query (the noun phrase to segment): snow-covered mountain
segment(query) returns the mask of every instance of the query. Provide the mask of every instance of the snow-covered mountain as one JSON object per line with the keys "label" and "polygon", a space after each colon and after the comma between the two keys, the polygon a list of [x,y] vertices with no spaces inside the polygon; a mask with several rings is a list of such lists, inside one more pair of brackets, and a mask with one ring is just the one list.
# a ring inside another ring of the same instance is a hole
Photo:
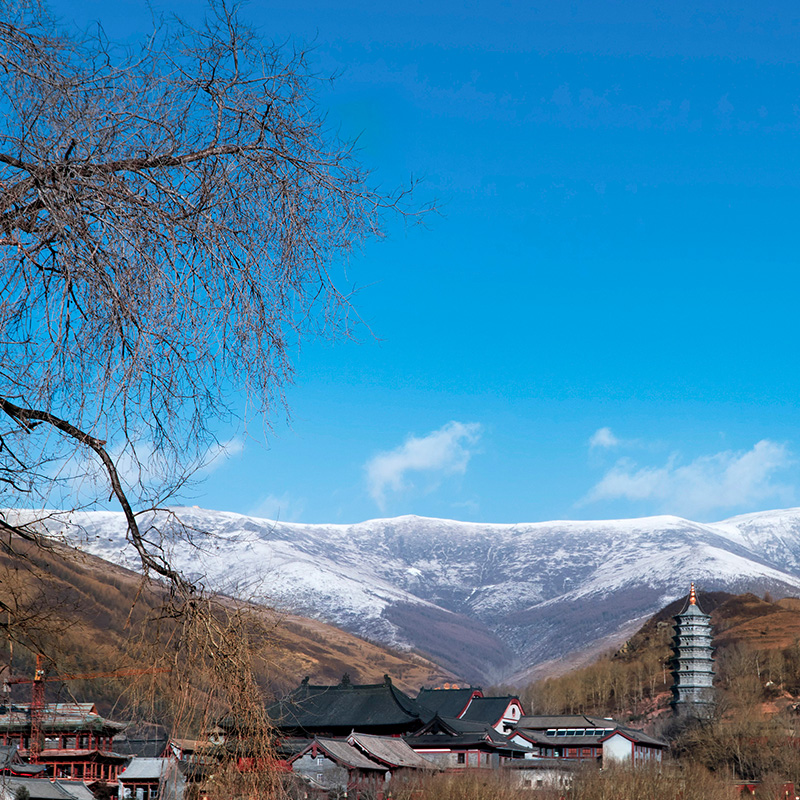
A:
{"label": "snow-covered mountain", "polygon": [[[561,521],[519,524],[480,524],[409,516],[345,525],[318,525],[276,522],[229,513],[181,507],[147,522],[165,533],[173,562],[212,588],[276,604],[332,622],[348,630],[393,646],[418,648],[469,679],[498,680],[543,661],[562,657],[605,636],[610,644],[624,635],[630,625],[687,592],[690,579],[706,590],[770,592],[777,596],[800,595],[800,508],[747,515],[708,525],[670,516],[610,521]],[[123,517],[118,513],[73,513],[47,525],[53,533],[62,533],[95,555],[135,568],[135,557],[125,545]],[[176,531],[176,518],[193,534],[194,546],[168,534]]]}

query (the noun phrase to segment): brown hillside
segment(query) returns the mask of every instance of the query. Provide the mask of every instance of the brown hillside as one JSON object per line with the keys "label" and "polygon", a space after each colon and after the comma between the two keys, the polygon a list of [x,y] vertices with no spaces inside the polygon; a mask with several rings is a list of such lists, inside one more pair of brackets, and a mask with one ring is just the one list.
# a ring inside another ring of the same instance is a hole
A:
{"label": "brown hillside", "polygon": [[751,594],[733,597],[712,613],[716,648],[723,648],[735,643],[746,644],[755,649],[762,650],[784,649],[793,646],[800,638],[800,599],[788,598],[775,602],[759,598]]}
{"label": "brown hillside", "polygon": [[[535,682],[525,689],[524,695],[532,709],[547,713],[576,713],[609,714],[630,719],[651,719],[666,710],[671,682],[670,666],[673,617],[687,604],[685,597],[667,606],[652,617],[616,652],[605,654],[593,663],[561,676]],[[700,607],[711,615],[717,672],[717,686],[726,692],[742,669],[748,669],[751,661],[762,685],[769,681],[773,692],[785,692],[787,703],[800,687],[800,676],[796,676],[795,664],[800,658],[800,598],[786,598],[778,601],[749,594],[737,595],[722,592],[698,593]]]}
{"label": "brown hillside", "polygon": [[[13,648],[12,671],[20,677],[33,674],[32,649],[39,649],[50,658],[50,674],[72,674],[148,667],[146,656],[133,656],[132,652],[146,653],[141,641],[146,622],[158,616],[163,591],[158,584],[143,584],[140,576],[103,560],[58,545],[46,552],[18,543],[18,551],[27,557],[0,556],[0,602],[28,616],[35,644]],[[346,670],[354,682],[379,682],[387,672],[401,688],[416,691],[419,687],[454,680],[453,674],[420,655],[391,650],[318,621],[259,607],[255,610],[268,627],[270,663],[260,665],[262,686],[278,694],[308,675],[315,683],[336,682]],[[95,700],[107,713],[131,680],[107,679],[48,683],[49,699]],[[0,675],[6,674],[13,647],[4,644],[0,656]],[[29,689],[23,685],[14,687],[14,700],[25,701]]]}

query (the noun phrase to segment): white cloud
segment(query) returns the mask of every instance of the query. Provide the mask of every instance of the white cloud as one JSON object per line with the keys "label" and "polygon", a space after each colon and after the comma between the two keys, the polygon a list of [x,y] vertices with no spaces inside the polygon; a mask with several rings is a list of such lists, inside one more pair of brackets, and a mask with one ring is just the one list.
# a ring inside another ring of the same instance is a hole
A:
{"label": "white cloud", "polygon": [[207,475],[222,466],[227,460],[239,455],[244,451],[244,443],[239,437],[234,437],[224,442],[219,442],[208,449],[202,458],[200,469],[203,475]]}
{"label": "white cloud", "polygon": [[589,440],[589,445],[591,449],[600,448],[605,448],[605,449],[617,447],[621,442],[613,433],[609,427],[602,427],[595,432]]}
{"label": "white cloud", "polygon": [[287,491],[280,495],[269,494],[261,498],[257,504],[248,512],[250,516],[278,521],[289,522],[299,521],[305,506],[302,501],[291,498]]}
{"label": "white cloud", "polygon": [[635,501],[656,501],[659,510],[691,516],[701,516],[717,510],[748,508],[767,499],[776,499],[787,503],[792,501],[793,493],[792,487],[776,482],[774,475],[794,463],[786,445],[762,439],[749,451],[727,451],[700,457],[682,466],[674,455],[661,467],[639,467],[629,459],[621,459],[586,496],[581,504],[606,500],[625,499]]}
{"label": "white cloud", "polygon": [[385,508],[387,490],[400,491],[406,487],[405,479],[408,472],[437,472],[443,474],[464,474],[472,453],[472,449],[480,438],[481,424],[451,421],[438,430],[421,437],[409,436],[402,445],[393,450],[379,453],[368,461],[365,466],[370,494],[381,509]]}
{"label": "white cloud", "polygon": [[[132,445],[128,443],[113,448],[109,453],[123,482],[130,486],[134,486],[138,483],[149,485],[165,479],[170,475],[173,468],[162,453],[153,446],[152,441],[142,440]],[[234,437],[226,441],[215,443],[209,447],[192,463],[184,465],[185,470],[196,479],[206,477],[224,465],[227,460],[241,454],[245,448],[241,439]]]}

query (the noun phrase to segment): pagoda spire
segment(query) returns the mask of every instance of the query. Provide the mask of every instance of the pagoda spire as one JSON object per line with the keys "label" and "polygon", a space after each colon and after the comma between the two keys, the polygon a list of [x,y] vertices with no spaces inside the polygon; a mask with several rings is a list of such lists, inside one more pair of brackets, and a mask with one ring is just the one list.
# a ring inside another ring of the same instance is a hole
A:
{"label": "pagoda spire", "polygon": [[690,605],[697,605],[697,597],[694,582],[691,582],[690,586],[689,601],[688,601]]}

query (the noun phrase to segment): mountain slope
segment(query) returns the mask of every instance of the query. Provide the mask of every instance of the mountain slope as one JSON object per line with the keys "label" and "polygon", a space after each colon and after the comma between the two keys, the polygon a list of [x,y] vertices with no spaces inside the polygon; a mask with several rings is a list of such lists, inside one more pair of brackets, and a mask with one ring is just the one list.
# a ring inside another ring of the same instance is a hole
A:
{"label": "mountain slope", "polygon": [[[142,586],[140,575],[98,557],[57,545],[46,551],[19,541],[14,545],[19,557],[0,553],[0,601],[9,604],[27,599],[21,613],[28,613],[28,627],[56,674],[100,672],[143,667],[137,658],[150,652],[137,645],[146,620],[157,614],[164,597],[159,585]],[[262,684],[279,694],[295,686],[306,674],[317,683],[338,682],[346,671],[355,683],[379,682],[387,672],[403,690],[416,692],[421,685],[436,685],[453,679],[453,675],[421,655],[391,650],[320,621],[263,608],[257,610],[269,633],[269,663],[259,661],[258,675]],[[131,682],[131,678],[47,684],[51,700],[76,699],[97,702],[108,713]],[[21,676],[32,675],[34,662],[31,653],[19,646],[14,649],[13,672]],[[13,686],[15,700],[28,701],[30,686]],[[4,645],[0,666],[0,678],[5,677],[8,654]]]}
{"label": "mountain slope", "polygon": [[[752,704],[746,713],[750,715],[757,704],[768,714],[796,706],[800,687],[800,653],[796,645],[800,638],[800,598],[786,598],[776,601],[751,594],[732,595],[726,592],[699,592],[698,604],[712,619],[716,692],[722,708],[730,709],[743,702]],[[607,651],[581,668],[531,684],[522,692],[529,713],[579,713],[652,723],[659,718],[665,723],[670,717],[672,640],[674,632],[674,618],[685,606],[687,599],[685,595],[652,615],[615,653]]]}
{"label": "mountain slope", "polygon": [[[500,680],[584,648],[603,636],[611,645],[629,632],[632,622],[646,617],[684,593],[691,579],[707,590],[800,595],[800,509],[764,512],[708,525],[670,516],[614,521],[560,521],[509,525],[469,523],[409,516],[347,525],[315,525],[275,522],[229,513],[182,507],[173,511],[185,526],[204,537],[201,550],[185,546],[177,536],[175,519],[162,515],[149,522],[167,534],[175,562],[220,590],[261,599],[332,622],[354,632],[395,646],[419,648],[470,680]],[[67,535],[87,550],[120,563],[134,564],[124,546],[122,517],[111,513],[81,513],[48,523],[50,531]]]}

